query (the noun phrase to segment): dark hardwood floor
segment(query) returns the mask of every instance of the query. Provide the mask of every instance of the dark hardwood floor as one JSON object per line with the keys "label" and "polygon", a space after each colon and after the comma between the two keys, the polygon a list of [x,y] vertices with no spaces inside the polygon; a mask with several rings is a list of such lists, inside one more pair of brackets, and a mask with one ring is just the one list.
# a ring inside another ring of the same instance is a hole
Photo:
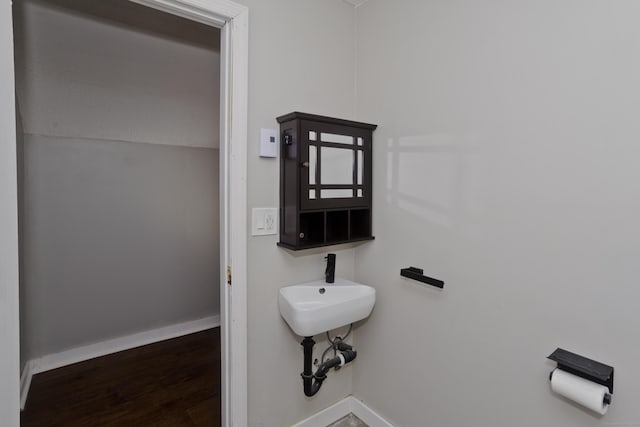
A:
{"label": "dark hardwood floor", "polygon": [[210,330],[105,356],[43,373],[34,376],[25,408],[21,415],[21,427],[131,426],[193,427],[208,426],[220,426],[220,328]]}

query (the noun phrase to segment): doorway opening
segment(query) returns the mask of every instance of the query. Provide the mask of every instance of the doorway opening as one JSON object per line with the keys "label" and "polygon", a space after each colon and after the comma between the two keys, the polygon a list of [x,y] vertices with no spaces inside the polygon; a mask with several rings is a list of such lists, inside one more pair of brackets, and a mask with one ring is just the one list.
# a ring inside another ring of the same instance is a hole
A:
{"label": "doorway opening", "polygon": [[[245,198],[246,190],[244,186],[245,169],[242,165],[245,155],[246,135],[246,25],[238,25],[246,22],[246,9],[237,6],[230,2],[221,1],[212,6],[213,10],[209,11],[189,6],[189,1],[180,2],[148,0],[144,2],[140,1],[135,3],[144,3],[148,6],[160,9],[171,9],[172,13],[189,18],[193,18],[197,22],[204,23],[222,28],[221,46],[222,74],[220,78],[222,82],[221,105],[220,115],[221,119],[221,127],[219,132],[222,144],[220,148],[220,199],[221,203],[220,216],[220,230],[221,242],[219,259],[223,262],[220,262],[220,271],[217,275],[221,280],[220,300],[222,329],[223,388],[223,421],[225,425],[230,424],[233,419],[240,425],[246,416],[246,361],[246,343],[246,312],[242,305],[246,298],[245,280],[246,276],[246,257],[244,250],[246,243],[244,227],[245,209],[246,202]],[[40,183],[53,184],[52,188],[45,185],[45,192],[54,204],[61,202],[61,194],[56,194],[55,190],[61,188],[53,183],[62,178],[67,184],[71,183],[75,185],[74,197],[84,200],[72,205],[74,208],[87,207],[94,210],[94,214],[103,210],[112,215],[93,215],[94,220],[97,216],[104,221],[106,217],[110,221],[122,220],[125,216],[122,211],[117,209],[109,211],[112,206],[111,202],[121,196],[96,197],[94,193],[88,197],[81,197],[82,191],[91,192],[92,188],[83,180],[88,174],[99,172],[107,174],[112,181],[122,180],[126,173],[109,175],[108,172],[113,172],[113,164],[108,164],[118,158],[124,163],[128,162],[138,166],[142,156],[136,158],[135,150],[143,148],[136,146],[133,150],[129,144],[146,144],[153,147],[144,147],[144,150],[171,150],[175,148],[171,144],[163,143],[155,144],[150,141],[129,141],[125,138],[114,137],[107,135],[106,139],[101,137],[105,135],[84,135],[80,132],[74,135],[72,131],[66,130],[69,134],[65,134],[64,108],[61,103],[54,105],[48,105],[41,103],[31,104],[36,113],[40,113],[40,118],[45,117],[38,126],[38,120],[34,120],[33,116],[29,116],[23,124],[31,129],[27,136],[29,140],[25,146],[31,146],[25,154],[29,158],[35,158],[42,161],[52,154],[62,165],[66,164],[83,165],[84,171],[76,171],[66,178],[61,177],[62,173],[58,173],[54,170],[49,173],[44,180],[40,176]],[[51,324],[49,329],[56,332],[66,330],[66,334],[59,335],[68,347],[72,337],[71,330],[75,327],[79,329],[84,325],[77,325],[69,321],[69,314],[77,308],[82,309],[83,305],[85,313],[94,314],[96,310],[101,316],[95,316],[104,319],[104,313],[116,311],[113,316],[118,320],[137,319],[154,299],[160,297],[153,290],[148,292],[148,298],[142,308],[138,307],[137,314],[124,314],[125,310],[117,311],[119,307],[108,309],[106,307],[94,306],[99,308],[92,310],[89,306],[92,304],[85,304],[79,299],[83,296],[94,296],[87,286],[80,286],[80,289],[72,288],[48,288],[55,297],[67,297],[71,304],[69,310],[59,309],[59,314],[62,319],[67,321],[66,325],[58,326]],[[75,221],[66,221],[71,218],[57,211],[53,216],[61,220],[58,224],[65,223],[60,227],[52,232],[57,235],[55,239],[44,239],[56,241],[60,236],[65,237],[79,230],[86,231],[104,245],[93,254],[95,258],[99,258],[101,252],[109,253],[110,250],[115,250],[118,245],[107,241],[114,236],[105,236],[105,230],[114,229],[107,224],[89,219],[79,219]],[[129,261],[124,263],[125,267],[113,268],[121,275],[103,271],[98,275],[102,278],[111,276],[109,283],[115,294],[122,278],[122,270],[134,269],[136,260],[145,265],[144,256],[150,251],[165,251],[164,258],[160,257],[160,260],[171,258],[170,254],[166,254],[167,248],[162,245],[163,241],[147,237],[152,236],[157,237],[157,233],[149,232],[146,239],[139,239],[146,242],[151,239],[154,245],[148,246],[132,244],[126,246],[125,251],[113,251],[121,256],[119,261]],[[62,79],[68,78],[75,84],[60,92],[63,92],[63,100],[68,100],[87,92],[96,91],[92,95],[100,92],[100,85],[95,85],[87,90],[73,91],[84,84],[91,87],[93,82],[88,82],[81,78],[77,79],[77,72],[88,71],[82,67],[91,68],[73,61],[67,63],[60,69],[56,70],[55,65],[61,65],[60,61],[65,62],[53,53],[53,57],[49,58],[54,65],[46,71],[51,72],[52,76],[46,76],[38,82],[46,85],[47,77]],[[54,252],[50,251],[57,262],[56,266],[59,277],[66,284],[76,278],[76,273],[83,270],[91,271],[91,266],[104,265],[97,262],[80,262],[80,268],[72,263],[85,254],[80,251],[74,255],[64,254],[64,251]],[[127,113],[119,110],[112,105],[107,106],[112,108],[110,113],[125,120],[126,125],[116,127],[118,131],[124,131],[129,125],[129,130],[134,129],[131,133],[139,136],[143,133],[140,129],[134,130],[138,121],[144,121],[149,110],[142,108],[136,108],[135,102],[131,102],[126,106],[131,108],[130,122],[126,123]],[[86,147],[79,147],[86,142],[82,139],[104,139],[103,145],[97,144],[91,146],[89,151],[97,151],[105,157],[93,164],[81,161],[85,157],[77,152],[69,156],[64,155],[60,156],[60,152],[53,149],[65,149],[72,148],[71,152],[79,148],[86,153]],[[80,113],[80,117],[76,121],[82,125],[87,126],[91,124],[91,117],[88,113],[97,107],[104,107],[104,103],[94,102],[97,97],[94,96],[83,104],[84,109]],[[156,207],[150,200],[149,196],[155,192],[162,193],[162,189],[152,189],[151,187],[143,187],[143,191],[130,197],[141,198],[148,204],[137,205],[139,209],[147,208],[153,211]],[[226,284],[226,267],[231,265],[231,259],[233,259],[234,284],[238,290],[234,295],[233,302]],[[160,224],[144,224],[143,228],[155,225],[165,230],[171,221],[180,213],[184,214],[184,212],[179,212],[151,219]],[[82,37],[66,41],[70,47],[81,47],[83,41]],[[76,2],[69,0],[51,0],[55,3],[70,5],[85,4],[82,2]],[[185,261],[186,266],[182,265],[179,269],[183,272],[192,273],[194,269],[189,268],[190,258]],[[114,126],[109,126],[102,123],[102,127],[97,125],[99,131],[108,133],[113,130]],[[84,53],[98,62],[98,55],[95,50],[89,50]],[[171,190],[175,182],[165,176],[163,184]],[[157,156],[153,157],[158,161],[152,167],[168,165],[161,159],[163,155],[159,155],[160,161]],[[167,293],[168,297],[173,295],[177,300],[183,293],[175,290]],[[82,248],[82,244],[69,242],[63,249],[76,246],[75,249]],[[99,67],[91,70],[93,75],[102,73],[104,67]],[[182,162],[188,166],[192,166],[197,160],[187,159]],[[235,196],[229,194],[228,187],[235,184],[240,187],[234,187]],[[123,47],[129,47],[121,44],[118,52],[118,46],[110,46],[118,53],[122,53]],[[122,156],[115,152],[127,145],[126,153]],[[108,294],[98,295],[97,301],[105,302]],[[49,129],[52,134],[36,132],[32,129]],[[232,352],[237,363],[232,367],[229,356]],[[27,173],[28,185],[33,184],[34,179],[28,175],[30,171],[22,171]],[[50,346],[52,340],[43,339],[39,342]],[[103,323],[109,322],[98,322],[102,332],[107,329]],[[162,110],[163,105],[159,103],[150,107]],[[136,250],[143,255],[136,258],[131,252]],[[39,263],[36,267],[41,267],[44,259],[50,259],[46,257],[41,257]],[[38,244],[32,244],[30,248],[43,249]],[[236,24],[233,29],[227,24],[233,20]],[[234,245],[230,244],[230,235],[234,235]],[[63,33],[69,29],[61,25],[60,29]],[[117,147],[104,147],[111,143],[116,143]],[[86,277],[79,281],[88,286]],[[182,221],[192,226],[196,221]],[[234,328],[240,330],[239,334],[232,333]],[[150,262],[142,271],[148,272]],[[140,306],[140,299],[136,303],[130,304],[134,306]],[[156,273],[158,281],[164,275]],[[182,178],[182,174],[178,173],[172,176]],[[142,53],[143,56],[149,54],[149,49]],[[186,198],[197,199],[197,196],[192,195]],[[127,70],[117,69],[121,73],[126,73]],[[24,312],[27,316],[30,315],[28,308]],[[23,104],[18,95],[18,105]],[[186,233],[195,232],[199,230],[187,230]],[[232,73],[236,77],[231,84]],[[164,131],[162,135],[166,135],[171,131]],[[27,269],[34,267],[30,265],[23,268]],[[65,173],[71,168],[63,168]],[[189,75],[180,77],[189,79]],[[215,8],[224,10],[216,12]],[[237,222],[230,220],[232,216]],[[141,227],[133,227],[139,231]],[[40,272],[41,277],[47,275]],[[230,319],[236,323],[231,325]],[[59,121],[51,118],[61,118]],[[30,250],[27,244],[25,250]],[[27,286],[25,292],[30,292]],[[229,155],[233,150],[234,156]],[[38,139],[47,141],[33,141]],[[159,67],[167,64],[158,64]],[[28,274],[22,277],[29,278]],[[236,75],[240,69],[240,75]],[[231,374],[232,368],[235,374]],[[127,88],[121,89],[126,92]],[[34,3],[45,3],[34,1]],[[235,67],[231,66],[233,61]],[[111,182],[112,185],[118,182]],[[31,108],[26,109],[31,112]],[[96,120],[94,124],[100,122]],[[237,113],[233,116],[232,112]],[[111,90],[106,92],[115,92]],[[79,323],[83,321],[78,319]],[[41,124],[43,127],[38,128]],[[106,237],[103,239],[99,236]],[[146,277],[144,280],[149,281]],[[234,310],[237,305],[238,309]],[[107,116],[103,115],[103,119]]]}

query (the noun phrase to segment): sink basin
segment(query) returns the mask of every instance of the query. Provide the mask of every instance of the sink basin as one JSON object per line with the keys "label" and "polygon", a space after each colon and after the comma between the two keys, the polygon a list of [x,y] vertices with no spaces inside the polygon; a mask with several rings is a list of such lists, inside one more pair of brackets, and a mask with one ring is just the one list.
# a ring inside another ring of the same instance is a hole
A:
{"label": "sink basin", "polygon": [[311,336],[343,326],[360,320],[369,316],[375,303],[375,289],[369,286],[344,279],[336,278],[334,283],[329,284],[321,280],[280,288],[278,302],[281,315],[296,334],[304,337]]}

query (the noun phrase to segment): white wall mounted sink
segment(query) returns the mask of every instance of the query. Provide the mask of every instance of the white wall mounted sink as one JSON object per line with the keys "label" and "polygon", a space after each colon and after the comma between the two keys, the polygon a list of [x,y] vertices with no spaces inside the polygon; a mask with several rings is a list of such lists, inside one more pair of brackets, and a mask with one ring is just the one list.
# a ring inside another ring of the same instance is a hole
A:
{"label": "white wall mounted sink", "polygon": [[293,285],[281,288],[279,292],[278,303],[281,315],[296,334],[304,337],[316,335],[363,319],[369,316],[375,303],[375,289],[369,286],[336,277],[334,283],[330,284],[322,280]]}

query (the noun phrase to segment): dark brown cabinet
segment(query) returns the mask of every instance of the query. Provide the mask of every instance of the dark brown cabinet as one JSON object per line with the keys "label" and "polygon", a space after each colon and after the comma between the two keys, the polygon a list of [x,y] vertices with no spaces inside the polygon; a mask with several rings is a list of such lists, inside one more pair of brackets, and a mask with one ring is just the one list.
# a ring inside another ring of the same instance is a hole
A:
{"label": "dark brown cabinet", "polygon": [[297,250],[342,243],[373,239],[371,221],[372,181],[372,135],[376,125],[298,112],[294,112],[277,118],[280,125],[281,150],[280,155],[280,241],[278,245],[290,249]]}

